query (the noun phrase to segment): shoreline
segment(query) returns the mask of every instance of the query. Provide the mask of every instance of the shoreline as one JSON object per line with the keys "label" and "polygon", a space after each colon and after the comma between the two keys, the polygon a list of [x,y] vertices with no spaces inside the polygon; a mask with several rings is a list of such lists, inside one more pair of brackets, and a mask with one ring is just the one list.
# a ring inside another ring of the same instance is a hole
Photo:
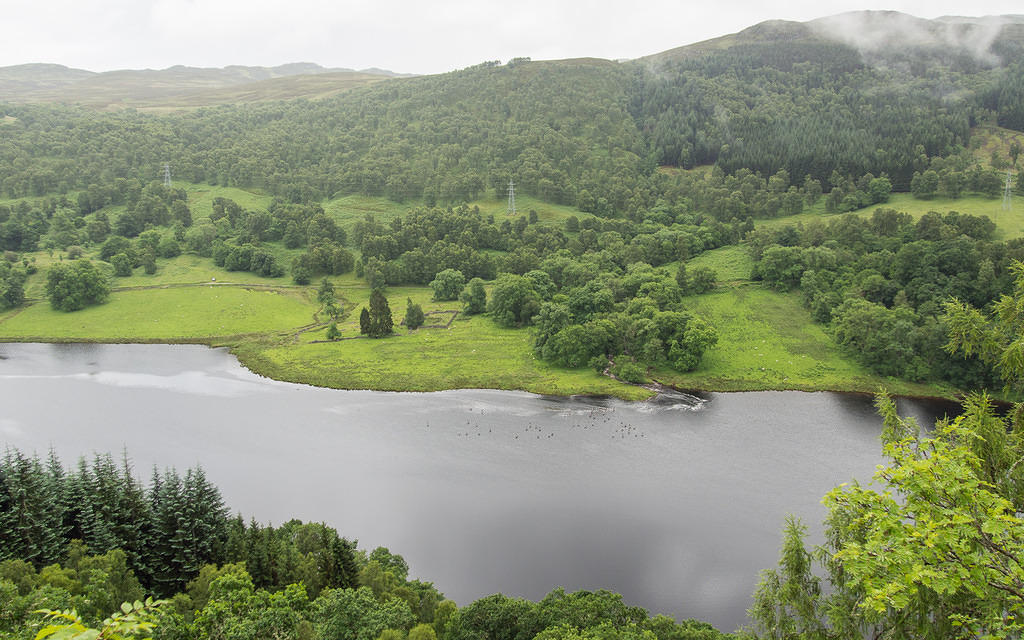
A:
{"label": "shoreline", "polygon": [[[183,345],[193,345],[226,350],[243,368],[257,376],[270,380],[327,389],[400,393],[429,393],[460,390],[516,391],[556,397],[610,397],[629,402],[643,402],[658,396],[658,391],[649,387],[658,386],[670,391],[695,395],[711,393],[795,392],[814,393],[833,393],[866,396],[873,396],[883,389],[816,387],[812,385],[784,386],[749,384],[742,380],[725,381],[724,385],[678,385],[652,377],[647,384],[635,384],[619,381],[622,389],[639,390],[645,393],[609,393],[605,390],[561,392],[541,388],[454,385],[450,386],[428,385],[417,387],[412,385],[400,388],[384,385],[373,387],[318,384],[300,373],[283,375],[272,366],[260,367],[258,351],[245,355],[246,346],[257,341],[247,341],[241,336],[227,336],[216,338],[123,338],[102,339],[90,338],[47,338],[38,336],[0,338],[0,344],[38,344]],[[960,403],[967,394],[959,390],[947,395],[932,395],[888,392],[893,396],[928,401]],[[994,402],[1007,405],[1013,402],[994,392],[989,392]]]}

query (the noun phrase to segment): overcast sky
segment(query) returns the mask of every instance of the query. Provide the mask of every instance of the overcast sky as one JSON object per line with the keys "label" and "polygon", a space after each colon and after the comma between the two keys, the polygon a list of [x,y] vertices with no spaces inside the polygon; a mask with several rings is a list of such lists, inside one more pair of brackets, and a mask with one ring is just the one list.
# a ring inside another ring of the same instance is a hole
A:
{"label": "overcast sky", "polygon": [[291,62],[314,62],[325,66],[355,68],[378,67],[407,73],[438,73],[482,62],[521,56],[544,59],[590,56],[613,59],[633,58],[734,32],[762,21],[777,18],[802,21],[856,9],[893,9],[929,19],[943,15],[987,15],[1024,13],[1021,0],[894,0],[885,5],[864,4],[855,0],[791,0],[784,5],[757,0],[652,0],[604,1],[519,0],[500,3],[490,0],[107,0],[0,0],[0,66],[46,61],[96,71],[129,68],[164,68],[175,65],[218,67],[233,64],[271,66]]}

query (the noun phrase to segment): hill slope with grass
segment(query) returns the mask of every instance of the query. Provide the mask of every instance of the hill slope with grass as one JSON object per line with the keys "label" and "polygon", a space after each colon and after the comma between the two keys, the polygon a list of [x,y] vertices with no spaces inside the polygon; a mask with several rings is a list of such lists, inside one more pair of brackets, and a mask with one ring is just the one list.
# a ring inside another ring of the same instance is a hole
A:
{"label": "hill slope with grass", "polygon": [[[107,110],[60,104],[1,104],[4,139],[0,152],[0,244],[5,253],[0,295],[29,302],[0,316],[0,338],[24,340],[187,340],[232,345],[253,367],[290,379],[336,386],[435,388],[442,385],[497,386],[566,393],[613,388],[626,395],[643,393],[599,375],[603,368],[632,381],[653,378],[709,388],[870,388],[907,383],[837,347],[830,315],[846,295],[885,307],[872,314],[914,325],[905,377],[943,394],[959,383],[924,363],[941,348],[941,306],[951,291],[983,305],[1006,289],[1022,226],[1000,203],[1006,173],[1016,174],[1024,132],[1024,63],[1016,46],[1019,22],[922,21],[883,11],[810,24],[770,22],[718,40],[632,63],[592,59],[492,62],[436,76],[392,78],[304,68],[122,72],[101,78],[66,69],[41,69],[38,91],[117,80],[124,90],[152,110]],[[99,262],[116,284],[107,305],[68,316],[43,312],[48,269],[81,256]],[[388,288],[397,327],[403,301],[456,320],[443,322],[445,340],[429,337],[438,327],[377,342],[355,339],[360,307],[380,287]],[[521,300],[468,320],[460,315],[461,302],[428,300],[426,285],[447,269],[484,281],[489,295],[519,291]],[[923,35],[903,50],[828,34],[841,21],[882,31],[912,27]],[[893,270],[892,255],[905,250],[954,252],[956,267],[931,270],[915,280]],[[880,217],[898,222],[899,236],[880,234],[871,250],[827,234],[874,222],[876,209],[903,209]],[[771,368],[741,344],[748,333],[773,346]],[[339,289],[334,303],[312,302],[311,288],[324,276]],[[340,369],[326,353],[350,353],[362,368]],[[241,315],[201,297],[222,289]],[[986,233],[949,247],[963,225]],[[249,317],[258,300],[274,301],[266,318]],[[168,319],[140,324],[147,305]],[[427,342],[441,347],[444,357],[422,359]],[[951,212],[989,216],[988,227]],[[986,32],[984,55],[967,55]],[[814,273],[817,299],[800,278]],[[160,184],[167,164],[174,180],[171,189]],[[504,362],[511,375],[496,373],[493,362]],[[231,103],[176,112],[211,101]],[[518,212],[506,211],[513,188]],[[984,275],[985,291],[968,290]],[[331,326],[340,344],[324,342]]]}

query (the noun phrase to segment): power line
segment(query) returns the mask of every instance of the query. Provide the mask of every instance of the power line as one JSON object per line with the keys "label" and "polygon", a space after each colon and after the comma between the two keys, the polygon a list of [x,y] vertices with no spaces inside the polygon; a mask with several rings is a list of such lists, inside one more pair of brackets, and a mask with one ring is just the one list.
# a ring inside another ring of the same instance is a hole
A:
{"label": "power line", "polygon": [[1006,176],[1003,202],[1001,207],[1005,210],[1010,210],[1012,205],[1011,175],[1011,172],[1008,168]]}
{"label": "power line", "polygon": [[514,184],[510,177],[508,188],[508,198],[507,213],[511,215],[515,215],[516,213],[515,199]]}

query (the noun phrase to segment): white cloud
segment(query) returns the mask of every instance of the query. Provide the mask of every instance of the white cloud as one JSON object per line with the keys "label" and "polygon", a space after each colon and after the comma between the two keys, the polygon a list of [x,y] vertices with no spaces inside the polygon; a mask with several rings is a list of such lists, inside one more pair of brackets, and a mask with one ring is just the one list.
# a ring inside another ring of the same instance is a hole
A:
{"label": "white cloud", "polygon": [[560,2],[556,0],[522,0],[514,4],[487,0],[437,0],[433,2],[296,0],[73,0],[0,0],[5,36],[0,42],[0,66],[30,62],[53,62],[96,70],[119,68],[161,68],[177,64],[220,67],[229,64],[271,65],[299,61],[357,68],[376,66],[417,73],[440,72],[492,59],[528,56],[538,59],[587,56],[610,58],[632,58],[734,32],[770,18],[805,20],[850,10],[870,8],[894,9],[927,18],[966,13],[977,15],[1020,12],[1019,0],[981,0],[968,5],[946,1],[897,0],[883,7],[862,5],[855,0],[796,0],[785,5],[741,0],[707,3],[652,0],[645,2]]}

